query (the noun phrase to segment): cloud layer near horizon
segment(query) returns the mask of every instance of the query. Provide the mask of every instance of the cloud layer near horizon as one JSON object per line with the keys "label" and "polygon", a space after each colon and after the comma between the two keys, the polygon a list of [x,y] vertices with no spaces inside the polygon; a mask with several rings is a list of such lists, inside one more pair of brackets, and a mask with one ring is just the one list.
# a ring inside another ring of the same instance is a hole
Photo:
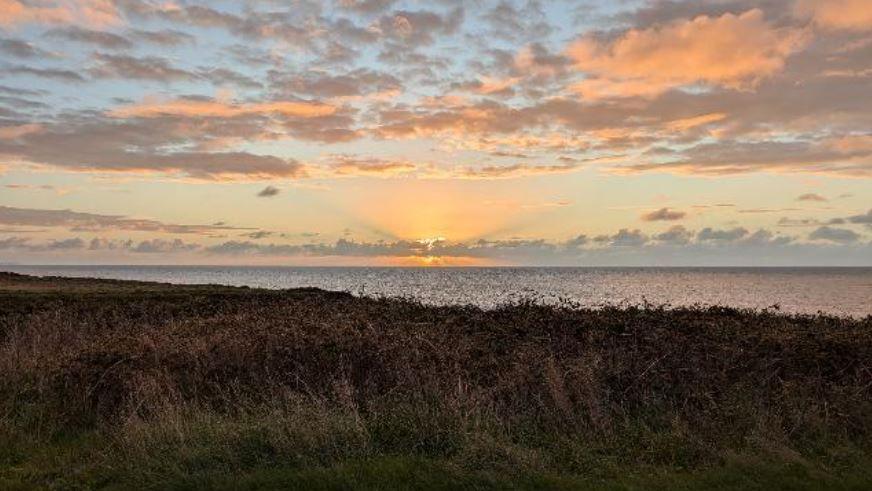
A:
{"label": "cloud layer near horizon", "polygon": [[[658,233],[649,234],[637,229],[623,228],[612,234],[591,236],[579,234],[562,241],[520,238],[455,242],[444,239],[379,241],[369,242],[343,238],[331,243],[310,241],[301,236],[292,243],[274,243],[271,239],[288,237],[284,234],[217,223],[209,225],[184,225],[163,223],[155,220],[78,212],[70,210],[47,210],[0,207],[0,225],[8,233],[19,232],[0,240],[0,251],[22,252],[26,257],[58,260],[57,252],[84,251],[106,259],[139,262],[143,255],[158,255],[161,261],[178,259],[203,263],[230,258],[381,258],[389,263],[411,258],[431,258],[437,261],[462,259],[483,260],[488,264],[605,264],[609,265],[648,264],[694,265],[703,263],[728,264],[745,264],[749,255],[774,264],[790,264],[794,261],[815,257],[827,264],[864,264],[872,250],[872,241],[863,239],[863,235],[837,224],[872,224],[872,211],[857,216],[832,218],[827,224],[818,224],[804,235],[790,234],[763,229],[752,231],[742,227],[719,229],[708,227],[694,231],[682,225],[674,225]],[[153,239],[109,238],[98,235],[116,232],[159,232],[220,240],[209,244],[188,239]],[[40,232],[47,228],[70,232],[96,233],[91,239],[75,236],[49,240],[36,240],[27,236],[28,232]],[[677,220],[676,213],[664,208],[651,213],[653,220]]]}

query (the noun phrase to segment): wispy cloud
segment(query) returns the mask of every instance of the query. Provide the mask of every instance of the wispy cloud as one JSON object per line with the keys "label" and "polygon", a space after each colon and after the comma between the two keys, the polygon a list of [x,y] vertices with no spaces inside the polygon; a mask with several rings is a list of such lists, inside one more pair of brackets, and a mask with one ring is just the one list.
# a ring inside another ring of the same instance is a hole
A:
{"label": "wispy cloud", "polygon": [[48,227],[60,227],[73,231],[89,231],[112,230],[148,232],[159,232],[177,234],[209,235],[224,231],[241,230],[247,229],[223,224],[211,225],[193,225],[166,223],[157,220],[132,218],[120,215],[109,215],[63,210],[19,208],[4,206],[0,206],[0,225]]}

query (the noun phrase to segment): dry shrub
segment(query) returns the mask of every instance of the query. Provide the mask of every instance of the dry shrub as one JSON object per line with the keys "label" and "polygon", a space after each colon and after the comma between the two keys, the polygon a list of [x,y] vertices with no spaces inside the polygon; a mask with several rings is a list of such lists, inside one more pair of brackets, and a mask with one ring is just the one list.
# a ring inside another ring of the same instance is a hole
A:
{"label": "dry shrub", "polygon": [[[588,451],[639,452],[639,458],[652,459],[653,452],[680,461],[762,439],[789,447],[819,440],[867,442],[872,421],[872,318],[857,320],[820,316],[797,316],[719,308],[664,309],[649,306],[588,310],[521,303],[487,311],[471,307],[427,307],[406,300],[366,299],[324,291],[176,290],[167,288],[141,292],[0,295],[0,402],[6,424],[69,430],[103,428],[116,433],[121,447],[133,454],[159,453],[164,444],[232,461],[244,439],[256,434],[256,459],[321,459],[378,452],[408,452],[429,455],[469,455],[530,464],[560,457],[584,469]],[[533,449],[538,446],[554,451],[549,458]],[[622,449],[630,439],[637,450]]]}

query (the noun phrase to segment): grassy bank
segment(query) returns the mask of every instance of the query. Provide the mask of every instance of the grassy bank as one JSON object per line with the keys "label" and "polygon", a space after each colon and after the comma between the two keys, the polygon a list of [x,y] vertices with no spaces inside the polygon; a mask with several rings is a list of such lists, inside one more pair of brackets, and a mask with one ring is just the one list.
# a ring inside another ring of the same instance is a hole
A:
{"label": "grassy bank", "polygon": [[522,303],[490,311],[458,307],[425,307],[409,301],[364,299],[318,290],[269,291],[218,287],[187,287],[111,281],[46,279],[0,274],[0,488],[231,489],[293,488],[340,489],[354,486],[375,489],[537,488],[594,489],[868,489],[872,484],[872,318],[857,320],[724,309],[607,308],[598,311]]}

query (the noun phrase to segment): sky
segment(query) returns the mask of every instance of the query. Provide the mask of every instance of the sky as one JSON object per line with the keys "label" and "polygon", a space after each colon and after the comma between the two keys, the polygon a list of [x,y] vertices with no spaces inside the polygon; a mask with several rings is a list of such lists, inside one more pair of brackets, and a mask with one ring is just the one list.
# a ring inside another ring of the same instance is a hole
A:
{"label": "sky", "polygon": [[615,266],[872,266],[872,0],[469,0],[250,0],[246,2],[175,0],[0,0],[0,263],[45,264],[380,265],[411,266],[536,265]]}

